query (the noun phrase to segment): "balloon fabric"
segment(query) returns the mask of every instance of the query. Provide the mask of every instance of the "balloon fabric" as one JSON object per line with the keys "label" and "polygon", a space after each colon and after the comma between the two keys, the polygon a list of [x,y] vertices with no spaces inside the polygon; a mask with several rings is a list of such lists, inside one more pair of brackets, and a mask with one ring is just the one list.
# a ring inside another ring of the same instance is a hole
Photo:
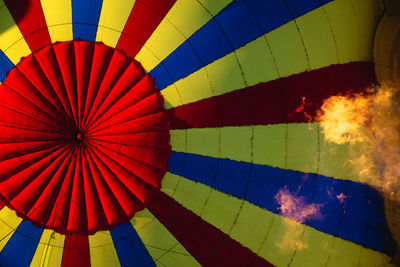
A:
{"label": "balloon fabric", "polygon": [[388,266],[396,249],[386,218],[383,195],[368,181],[375,180],[354,166],[356,159],[365,159],[364,144],[337,144],[328,142],[317,116],[322,104],[331,96],[365,92],[377,86],[372,55],[374,36],[383,8],[379,0],[49,0],[0,0],[0,266],[139,266],[234,266]]}

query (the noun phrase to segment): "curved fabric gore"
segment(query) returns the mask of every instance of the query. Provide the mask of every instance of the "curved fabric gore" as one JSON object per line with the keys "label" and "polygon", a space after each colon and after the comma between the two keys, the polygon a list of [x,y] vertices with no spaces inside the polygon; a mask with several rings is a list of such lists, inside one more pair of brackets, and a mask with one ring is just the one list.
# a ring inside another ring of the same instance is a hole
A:
{"label": "curved fabric gore", "polygon": [[168,168],[167,161],[171,151],[169,143],[169,128],[164,108],[164,102],[152,79],[137,62],[120,51],[111,48],[101,43],[92,43],[80,40],[56,44],[40,50],[25,58],[8,73],[6,80],[0,87],[0,198],[11,208],[17,211],[18,215],[42,227],[53,229],[61,233],[73,233],[90,234],[100,230],[107,230],[119,224],[128,222],[136,212],[144,208],[149,198],[160,189],[163,176]]}

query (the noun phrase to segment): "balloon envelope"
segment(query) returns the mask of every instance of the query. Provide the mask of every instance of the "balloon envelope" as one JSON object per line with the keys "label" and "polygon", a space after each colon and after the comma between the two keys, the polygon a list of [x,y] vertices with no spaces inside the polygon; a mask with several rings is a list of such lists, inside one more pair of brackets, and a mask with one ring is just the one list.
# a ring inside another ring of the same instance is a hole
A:
{"label": "balloon envelope", "polygon": [[381,11],[379,0],[264,1],[252,0],[89,0],[81,1],[59,0],[0,0],[0,112],[0,178],[0,194],[3,204],[0,213],[0,264],[7,266],[299,266],[377,266],[388,264],[395,248],[385,217],[382,196],[350,165],[352,147],[326,142],[319,124],[313,119],[325,98],[347,92],[362,92],[376,84],[372,61],[372,39]]}

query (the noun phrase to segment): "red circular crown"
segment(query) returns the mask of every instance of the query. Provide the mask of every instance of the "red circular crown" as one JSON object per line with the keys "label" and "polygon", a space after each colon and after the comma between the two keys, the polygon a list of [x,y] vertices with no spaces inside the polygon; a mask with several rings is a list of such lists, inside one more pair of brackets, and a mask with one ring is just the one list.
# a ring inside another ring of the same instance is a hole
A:
{"label": "red circular crown", "polygon": [[167,169],[167,162],[170,152],[168,124],[162,96],[156,88],[153,80],[143,69],[140,64],[120,51],[111,48],[103,44],[77,40],[70,42],[60,43],[44,48],[25,58],[9,73],[6,80],[0,87],[0,196],[7,205],[17,211],[18,215],[46,228],[50,228],[62,233],[90,233],[111,228],[132,218],[135,212],[144,208],[148,199],[160,188],[162,179]]}

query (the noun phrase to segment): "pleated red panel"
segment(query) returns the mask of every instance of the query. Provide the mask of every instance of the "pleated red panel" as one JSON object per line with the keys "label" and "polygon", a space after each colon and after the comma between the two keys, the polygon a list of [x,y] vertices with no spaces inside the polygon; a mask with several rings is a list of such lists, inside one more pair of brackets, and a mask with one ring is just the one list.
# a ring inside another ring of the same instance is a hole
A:
{"label": "pleated red panel", "polygon": [[0,110],[2,117],[0,124],[0,197],[10,207],[16,210],[19,215],[42,227],[53,229],[62,233],[72,233],[89,234],[97,231],[110,229],[118,224],[128,222],[138,210],[142,210],[149,198],[160,189],[163,176],[168,168],[167,162],[171,149],[169,142],[169,129],[163,99],[153,80],[143,69],[140,64],[120,51],[108,47],[103,44],[77,40],[57,44],[42,49],[21,61],[8,75],[0,90]]}

